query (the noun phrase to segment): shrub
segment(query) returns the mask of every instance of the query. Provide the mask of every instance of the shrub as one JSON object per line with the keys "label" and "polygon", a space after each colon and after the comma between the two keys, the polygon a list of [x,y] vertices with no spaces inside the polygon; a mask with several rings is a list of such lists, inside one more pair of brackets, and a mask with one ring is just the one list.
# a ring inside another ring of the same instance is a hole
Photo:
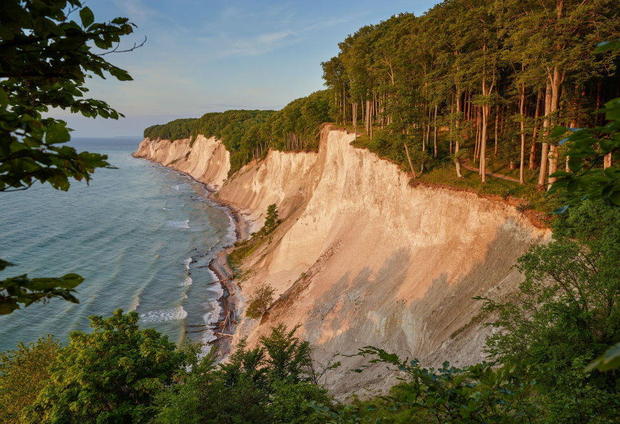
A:
{"label": "shrub", "polygon": [[257,319],[261,317],[268,309],[273,301],[274,289],[269,285],[263,285],[258,288],[250,299],[248,306],[246,310],[246,316],[253,319]]}
{"label": "shrub", "polygon": [[57,358],[61,349],[59,343],[51,337],[45,337],[32,344],[21,344],[14,350],[0,354],[0,422],[6,424],[15,424],[23,422],[25,409],[33,403],[41,389],[47,384],[50,378],[50,366]]}
{"label": "shrub", "polygon": [[153,404],[155,395],[172,382],[172,377],[185,362],[185,355],[177,351],[175,345],[165,336],[152,329],[139,329],[138,324],[138,314],[134,312],[124,314],[118,309],[111,318],[90,317],[93,333],[75,332],[71,334],[68,346],[62,350],[50,370],[50,378],[39,394],[32,407],[26,422],[35,423],[99,423],[128,422],[136,424],[150,422],[154,414]]}

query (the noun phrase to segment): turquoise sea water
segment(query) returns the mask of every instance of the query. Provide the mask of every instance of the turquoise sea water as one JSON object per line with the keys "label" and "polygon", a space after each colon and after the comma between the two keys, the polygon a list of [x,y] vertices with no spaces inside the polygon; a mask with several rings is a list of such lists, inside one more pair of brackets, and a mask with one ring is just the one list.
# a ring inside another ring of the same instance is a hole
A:
{"label": "turquoise sea water", "polygon": [[109,163],[119,168],[97,170],[90,185],[75,182],[67,193],[39,185],[22,192],[0,193],[0,257],[16,264],[0,273],[0,278],[26,273],[32,277],[53,276],[74,272],[87,278],[77,291],[80,305],[59,300],[33,305],[0,318],[0,351],[13,348],[20,341],[29,342],[51,333],[64,341],[71,330],[88,330],[88,315],[108,315],[116,309],[135,310],[140,314],[142,326],[155,328],[169,335],[171,340],[178,341],[186,335],[195,341],[207,341],[213,337],[206,324],[218,320],[220,309],[217,300],[221,295],[221,288],[207,266],[214,253],[234,240],[234,231],[227,212],[207,198],[207,191],[202,185],[179,173],[129,155],[137,146],[138,138],[116,138],[112,139],[78,139],[71,143],[79,149],[109,154]]}

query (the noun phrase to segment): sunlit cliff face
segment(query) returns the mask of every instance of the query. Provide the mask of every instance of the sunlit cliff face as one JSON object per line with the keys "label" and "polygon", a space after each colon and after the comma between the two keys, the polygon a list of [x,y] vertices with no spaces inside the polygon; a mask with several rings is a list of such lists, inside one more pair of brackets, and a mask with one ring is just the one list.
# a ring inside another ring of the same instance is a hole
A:
{"label": "sunlit cliff face", "polygon": [[267,206],[276,202],[283,221],[271,238],[246,260],[244,278],[240,283],[243,296],[249,297],[258,286],[267,283],[276,290],[275,302],[261,320],[244,320],[238,328],[235,341],[247,336],[250,345],[275,324],[300,325],[299,334],[313,343],[315,360],[322,365],[338,359],[343,365],[327,374],[325,384],[339,394],[387,388],[395,381],[385,378],[385,367],[374,367],[361,374],[347,372],[363,362],[361,358],[335,357],[338,353],[353,354],[362,346],[375,345],[434,366],[446,360],[457,365],[473,363],[483,358],[482,347],[489,332],[474,296],[501,296],[513,291],[521,278],[512,267],[517,259],[530,245],[547,239],[550,232],[535,227],[512,206],[482,198],[472,193],[409,185],[409,177],[390,162],[380,159],[369,151],[351,147],[354,135],[328,127],[323,130],[319,153],[270,152],[264,160],[248,164],[223,184],[229,167],[224,147],[212,139],[203,139],[210,147],[199,147],[200,155],[183,140],[172,143],[144,141],[138,153],[142,156],[190,173],[196,179],[221,188],[217,197],[242,211],[255,230],[261,228]]}

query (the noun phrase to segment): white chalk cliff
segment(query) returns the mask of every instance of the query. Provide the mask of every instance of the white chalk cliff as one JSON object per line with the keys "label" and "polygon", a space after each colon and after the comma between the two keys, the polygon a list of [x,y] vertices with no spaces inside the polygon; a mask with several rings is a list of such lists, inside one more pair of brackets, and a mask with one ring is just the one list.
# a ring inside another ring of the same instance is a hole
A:
{"label": "white chalk cliff", "polygon": [[467,192],[409,184],[409,177],[394,164],[379,158],[369,151],[351,146],[354,134],[327,126],[322,130],[319,153],[270,152],[265,159],[248,164],[228,178],[229,156],[223,144],[213,138],[198,137],[192,144],[189,140],[142,140],[136,155],[182,171],[218,190],[217,197],[240,211],[252,224],[254,230],[261,228],[267,206],[276,202],[283,222],[271,236],[271,240],[252,253],[244,263],[244,276],[240,282],[242,297],[249,298],[260,285],[267,283],[276,290],[276,300],[261,320],[244,319],[237,328],[235,340],[246,337],[251,344],[276,324],[300,325],[299,335],[311,342],[318,364],[340,359],[343,365],[325,375],[324,383],[337,394],[383,389],[394,382],[383,366],[375,366],[361,374],[347,372],[362,363],[361,358],[335,357],[338,353],[350,354],[367,345],[374,345],[410,358],[417,358],[427,365],[436,365],[446,360],[458,366],[482,360],[484,341],[491,330],[483,325],[479,301],[473,300],[474,296],[498,297],[514,290],[521,278],[512,266],[532,243],[539,243],[549,237],[549,230],[538,228],[512,206]]}

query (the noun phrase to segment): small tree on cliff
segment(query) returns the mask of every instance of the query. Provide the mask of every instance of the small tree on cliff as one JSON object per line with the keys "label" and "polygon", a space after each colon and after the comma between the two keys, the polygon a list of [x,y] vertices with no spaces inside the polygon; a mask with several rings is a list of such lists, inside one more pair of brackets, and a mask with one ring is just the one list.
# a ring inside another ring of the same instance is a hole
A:
{"label": "small tree on cliff", "polygon": [[272,232],[279,225],[280,221],[276,204],[270,204],[267,209],[266,217],[263,229],[264,234],[268,234]]}
{"label": "small tree on cliff", "polygon": [[272,303],[273,299],[274,289],[270,285],[266,284],[259,287],[254,294],[250,299],[248,306],[246,310],[246,316],[252,319],[257,319],[261,317],[268,309]]}

